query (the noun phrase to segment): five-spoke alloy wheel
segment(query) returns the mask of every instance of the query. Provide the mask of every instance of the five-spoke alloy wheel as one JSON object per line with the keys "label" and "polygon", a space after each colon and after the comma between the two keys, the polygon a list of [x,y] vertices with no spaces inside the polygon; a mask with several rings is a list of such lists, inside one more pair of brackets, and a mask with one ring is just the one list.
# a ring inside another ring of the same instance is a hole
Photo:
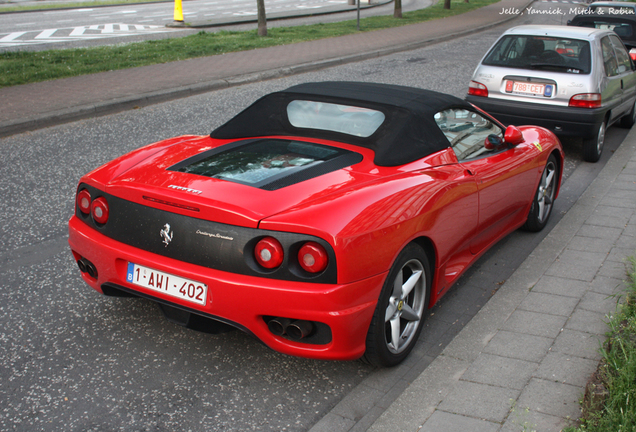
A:
{"label": "five-spoke alloy wheel", "polygon": [[423,249],[415,244],[410,244],[401,252],[390,270],[381,293],[367,336],[367,347],[363,360],[377,366],[393,366],[401,362],[410,352],[417,341],[422,328],[422,323],[426,309],[428,305],[430,281],[430,265]]}
{"label": "five-spoke alloy wheel", "polygon": [[547,223],[552,211],[553,205],[557,190],[559,175],[559,167],[555,155],[550,155],[544,169],[526,222],[522,228],[528,231],[538,232],[544,228]]}

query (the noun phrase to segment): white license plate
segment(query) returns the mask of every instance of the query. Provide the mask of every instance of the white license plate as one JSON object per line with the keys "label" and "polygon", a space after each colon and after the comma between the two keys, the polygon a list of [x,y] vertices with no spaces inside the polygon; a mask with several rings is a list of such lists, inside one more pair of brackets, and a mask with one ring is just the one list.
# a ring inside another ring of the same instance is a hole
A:
{"label": "white license plate", "polygon": [[539,84],[519,82],[515,81],[513,84],[513,91],[514,93],[530,95],[539,96],[543,96],[545,89],[545,84]]}
{"label": "white license plate", "polygon": [[206,284],[159,271],[132,263],[128,263],[127,276],[127,282],[184,300],[202,305],[206,304],[208,286]]}

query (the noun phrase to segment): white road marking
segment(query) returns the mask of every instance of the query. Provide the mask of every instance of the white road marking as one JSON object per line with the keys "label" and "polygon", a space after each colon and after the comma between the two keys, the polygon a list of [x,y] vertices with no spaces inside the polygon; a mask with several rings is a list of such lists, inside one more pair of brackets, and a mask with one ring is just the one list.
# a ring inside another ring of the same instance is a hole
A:
{"label": "white road marking", "polygon": [[44,39],[51,38],[51,36],[58,30],[56,29],[47,29],[38,34],[34,39]]}
{"label": "white road marking", "polygon": [[175,31],[179,31],[159,25],[110,23],[85,26],[71,27],[7,33],[0,33],[0,50],[4,47],[11,47],[29,45],[36,45],[50,43],[63,42],[132,36],[142,34],[161,33]]}
{"label": "white road marking", "polygon": [[0,43],[11,42],[14,40],[27,33],[28,32],[13,32],[2,38],[0,38]]}

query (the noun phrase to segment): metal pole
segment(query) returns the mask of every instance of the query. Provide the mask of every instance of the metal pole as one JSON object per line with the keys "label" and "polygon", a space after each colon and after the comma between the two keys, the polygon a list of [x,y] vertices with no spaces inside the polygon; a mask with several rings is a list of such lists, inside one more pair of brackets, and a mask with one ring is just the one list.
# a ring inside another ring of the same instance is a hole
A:
{"label": "metal pole", "polygon": [[360,0],[357,0],[357,30],[360,31]]}

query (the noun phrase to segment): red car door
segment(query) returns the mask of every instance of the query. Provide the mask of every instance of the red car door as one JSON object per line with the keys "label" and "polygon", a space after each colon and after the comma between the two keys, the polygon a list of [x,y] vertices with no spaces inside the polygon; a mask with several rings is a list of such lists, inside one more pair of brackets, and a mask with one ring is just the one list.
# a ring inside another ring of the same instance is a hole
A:
{"label": "red car door", "polygon": [[471,242],[470,251],[476,255],[525,218],[528,206],[532,199],[539,173],[531,160],[537,155],[533,146],[528,146],[522,143],[515,147],[496,150],[487,148],[485,144],[487,137],[494,134],[503,140],[504,132],[501,127],[480,113],[462,109],[450,109],[437,114],[436,121],[449,140],[460,164],[475,177],[479,196],[477,233]]}
{"label": "red car door", "polygon": [[471,243],[471,252],[476,255],[501,236],[524,221],[527,215],[528,205],[532,200],[538,176],[538,172],[531,162],[536,155],[529,146],[522,145],[480,159],[460,162],[475,176],[479,191],[479,214],[478,233]]}

